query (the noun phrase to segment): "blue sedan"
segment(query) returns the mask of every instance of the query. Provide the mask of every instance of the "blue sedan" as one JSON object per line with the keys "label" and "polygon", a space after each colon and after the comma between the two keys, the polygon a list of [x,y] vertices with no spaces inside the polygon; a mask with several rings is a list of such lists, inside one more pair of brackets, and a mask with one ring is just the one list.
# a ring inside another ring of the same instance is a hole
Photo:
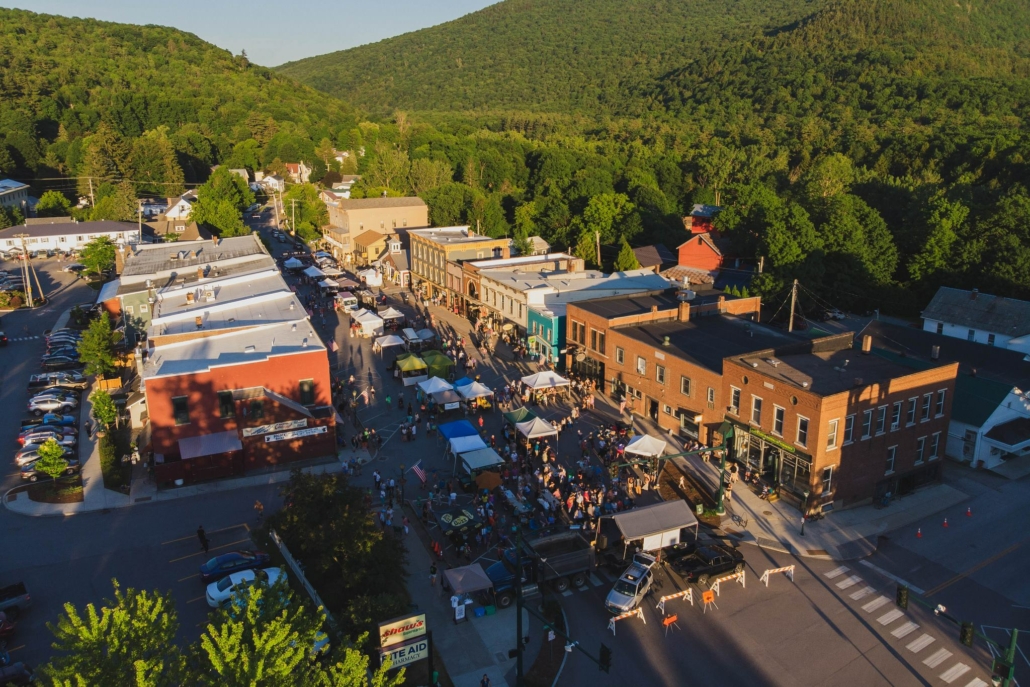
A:
{"label": "blue sedan", "polygon": [[263,552],[245,551],[237,551],[215,557],[200,566],[200,576],[205,584],[217,581],[235,572],[257,568],[267,565],[269,561],[269,555]]}

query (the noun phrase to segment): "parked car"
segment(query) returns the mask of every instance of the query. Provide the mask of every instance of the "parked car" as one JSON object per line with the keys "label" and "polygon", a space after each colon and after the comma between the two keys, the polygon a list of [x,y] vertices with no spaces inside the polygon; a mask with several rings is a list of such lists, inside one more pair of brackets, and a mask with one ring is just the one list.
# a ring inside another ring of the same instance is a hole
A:
{"label": "parked car", "polygon": [[83,390],[89,386],[88,380],[79,372],[70,371],[68,372],[54,372],[31,375],[28,384],[28,389],[39,388],[59,388]]}
{"label": "parked car", "polygon": [[43,357],[47,358],[60,357],[66,357],[78,359],[80,357],[77,348],[74,346],[60,345],[60,346],[49,349]]}
{"label": "parked car", "polygon": [[22,433],[34,428],[45,426],[57,427],[63,432],[77,433],[77,418],[73,415],[47,414],[40,418],[22,422]]}
{"label": "parked car", "polygon": [[630,566],[621,576],[607,596],[605,603],[606,608],[613,614],[619,614],[630,611],[638,607],[649,590],[653,581],[652,567],[657,563],[654,557],[644,553],[636,553]]}
{"label": "parked car", "polygon": [[208,585],[206,595],[208,605],[212,608],[219,608],[225,606],[231,599],[233,593],[253,583],[257,580],[264,581],[269,585],[274,584],[283,574],[282,569],[277,567],[254,570],[246,570],[232,573],[218,581]]}
{"label": "parked car", "polygon": [[44,356],[41,360],[41,367],[45,370],[59,370],[80,369],[84,366],[77,357],[65,356]]}
{"label": "parked car", "polygon": [[58,411],[65,413],[78,407],[78,400],[71,397],[45,397],[38,399],[34,399],[29,402],[27,407],[27,411],[38,416],[42,416],[47,413]]}
{"label": "parked car", "polygon": [[32,599],[24,583],[18,582],[0,588],[0,611],[7,615],[8,620],[15,621],[19,618],[21,612],[31,606]]}
{"label": "parked car", "polygon": [[78,400],[80,396],[80,391],[76,390],[72,390],[55,388],[49,388],[34,394],[29,400],[33,400],[49,398],[69,398]]}
{"label": "parked car", "polygon": [[[23,466],[37,461],[40,457],[38,450],[40,445],[32,445],[22,449],[15,454],[15,463],[19,466]],[[64,458],[69,459],[76,457],[77,453],[75,447],[63,446],[64,452]]]}
{"label": "parked car", "polygon": [[838,309],[832,308],[824,311],[823,316],[823,321],[834,320],[844,320],[846,317],[844,313]]}
{"label": "parked car", "polygon": [[710,579],[726,573],[744,571],[744,555],[740,550],[719,544],[706,544],[684,555],[667,559],[670,567],[688,582],[694,582],[704,588]]}
{"label": "parked car", "polygon": [[[77,436],[78,432],[76,427],[56,425],[52,424],[34,424],[24,428],[19,436],[20,437],[31,432],[42,431],[49,431],[58,434],[69,436]],[[37,442],[25,442],[28,443],[39,443]]]}
{"label": "parked car", "polygon": [[86,266],[82,264],[78,263],[72,263],[66,266],[61,270],[66,273],[79,273],[85,270]]}
{"label": "parked car", "polygon": [[200,566],[200,573],[203,583],[209,583],[217,581],[232,573],[257,568],[268,564],[270,559],[267,553],[250,551],[235,551],[212,558]]}
{"label": "parked car", "polygon": [[68,346],[76,346],[81,342],[82,338],[71,334],[65,334],[64,333],[55,335],[47,340],[47,348],[53,348],[58,347],[63,345]]}
{"label": "parked car", "polygon": [[45,429],[41,430],[35,430],[19,435],[18,442],[21,446],[40,445],[51,439],[64,446],[75,446],[78,438],[70,434],[64,434],[51,429]]}
{"label": "parked car", "polygon": [[17,686],[30,685],[36,683],[36,678],[35,674],[30,666],[22,662],[17,662],[4,666],[0,666],[0,686]]}
{"label": "parked car", "polygon": [[[37,470],[36,468],[38,461],[34,461],[21,467],[21,478],[33,482],[39,481],[41,479],[49,479],[50,476]],[[75,474],[80,471],[81,467],[77,459],[66,457],[67,465],[63,473],[64,476],[69,476]]]}
{"label": "parked car", "polygon": [[8,344],[8,339],[4,332],[0,330],[0,347],[9,345]]}

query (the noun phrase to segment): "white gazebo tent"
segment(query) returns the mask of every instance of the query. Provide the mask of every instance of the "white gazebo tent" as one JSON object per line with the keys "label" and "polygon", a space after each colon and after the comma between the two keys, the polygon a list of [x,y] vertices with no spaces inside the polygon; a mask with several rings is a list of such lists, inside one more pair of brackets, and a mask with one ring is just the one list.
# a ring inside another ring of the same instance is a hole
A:
{"label": "white gazebo tent", "polygon": [[488,387],[478,382],[473,381],[472,383],[458,388],[456,390],[465,400],[484,397],[495,395],[494,392]]}
{"label": "white gazebo tent", "polygon": [[698,520],[685,500],[677,500],[636,508],[610,516],[618,528],[623,540],[624,554],[630,542],[639,540],[643,551],[653,551],[680,543],[682,530],[693,528],[696,542],[698,527]]}
{"label": "white gazebo tent", "polygon": [[637,455],[654,458],[664,455],[665,450],[667,446],[667,442],[649,435],[640,435],[631,439],[625,447],[625,452]]}
{"label": "white gazebo tent", "polygon": [[298,269],[304,266],[303,262],[294,257],[292,257],[283,262],[284,266],[288,269]]}
{"label": "white gazebo tent", "polygon": [[324,272],[317,267],[313,266],[310,266],[304,270],[303,273],[305,275],[312,278],[322,278],[326,276]]}
{"label": "white gazebo tent", "polygon": [[365,282],[369,287],[378,287],[382,285],[382,276],[376,269],[366,269],[357,273],[357,276]]}
{"label": "white gazebo tent", "polygon": [[396,346],[404,346],[404,341],[399,336],[393,335],[378,337],[374,343],[374,348],[377,352],[389,347]]}
{"label": "white gazebo tent", "polygon": [[329,278],[327,278],[318,283],[318,287],[325,289],[339,289],[339,283]]}
{"label": "white gazebo tent", "polygon": [[535,390],[562,387],[569,386],[569,381],[552,371],[542,371],[533,375],[522,377],[521,381],[531,389]]}
{"label": "white gazebo tent", "polygon": [[558,432],[551,424],[539,418],[534,417],[532,420],[516,424],[516,429],[528,439],[532,439],[547,436],[557,436]]}
{"label": "white gazebo tent", "polygon": [[[418,384],[419,388],[427,395],[435,393],[439,391],[452,390],[453,386],[448,382],[438,377],[433,377]],[[401,337],[394,337],[399,339]]]}
{"label": "white gazebo tent", "polygon": [[460,454],[487,448],[486,444],[478,434],[470,436],[455,437],[449,440],[450,451],[456,456]]}
{"label": "white gazebo tent", "polygon": [[365,337],[374,336],[382,336],[384,333],[384,323],[381,318],[367,310],[359,310],[352,313],[352,318],[359,323],[361,335]]}
{"label": "white gazebo tent", "polygon": [[406,315],[392,307],[389,307],[378,312],[378,316],[385,320],[391,320],[404,319]]}
{"label": "white gazebo tent", "polygon": [[322,268],[323,273],[328,276],[339,276],[344,274],[344,272],[335,267],[327,266]]}

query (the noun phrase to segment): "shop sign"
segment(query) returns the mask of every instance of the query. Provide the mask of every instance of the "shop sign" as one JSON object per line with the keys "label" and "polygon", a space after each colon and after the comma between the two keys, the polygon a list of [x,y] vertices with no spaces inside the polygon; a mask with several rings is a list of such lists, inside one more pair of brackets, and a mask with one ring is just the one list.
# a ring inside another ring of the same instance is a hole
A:
{"label": "shop sign", "polygon": [[425,635],[427,629],[425,613],[392,619],[379,624],[380,646],[384,648],[403,643]]}
{"label": "shop sign", "polygon": [[780,440],[762,431],[755,428],[750,428],[749,430],[752,435],[756,436],[773,445],[783,450],[794,454],[796,451],[795,447],[791,446]]}
{"label": "shop sign", "polygon": [[307,419],[302,419],[298,420],[288,421],[248,428],[243,428],[242,432],[244,437],[249,437],[277,432],[281,432],[303,428],[307,426]]}
{"label": "shop sign", "polygon": [[429,643],[427,638],[423,637],[399,646],[379,650],[382,662],[389,656],[392,668],[396,668],[411,664],[428,657],[429,655]]}
{"label": "shop sign", "polygon": [[284,432],[276,434],[269,435],[265,437],[265,442],[268,443],[299,438],[326,433],[328,428],[325,426],[318,426],[300,430]]}

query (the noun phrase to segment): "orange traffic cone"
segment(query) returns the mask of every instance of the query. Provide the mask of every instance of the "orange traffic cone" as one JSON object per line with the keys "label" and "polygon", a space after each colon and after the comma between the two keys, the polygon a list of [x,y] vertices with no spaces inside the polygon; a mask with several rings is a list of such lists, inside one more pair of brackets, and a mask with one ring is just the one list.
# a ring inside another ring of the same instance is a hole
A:
{"label": "orange traffic cone", "polygon": [[966,517],[970,517],[972,516],[971,507],[967,507]]}
{"label": "orange traffic cone", "polygon": [[918,538],[922,538],[921,529],[922,528],[918,528],[916,537]]}
{"label": "orange traffic cone", "polygon": [[946,517],[943,522],[943,526],[944,528],[948,528],[949,527],[948,522]]}

